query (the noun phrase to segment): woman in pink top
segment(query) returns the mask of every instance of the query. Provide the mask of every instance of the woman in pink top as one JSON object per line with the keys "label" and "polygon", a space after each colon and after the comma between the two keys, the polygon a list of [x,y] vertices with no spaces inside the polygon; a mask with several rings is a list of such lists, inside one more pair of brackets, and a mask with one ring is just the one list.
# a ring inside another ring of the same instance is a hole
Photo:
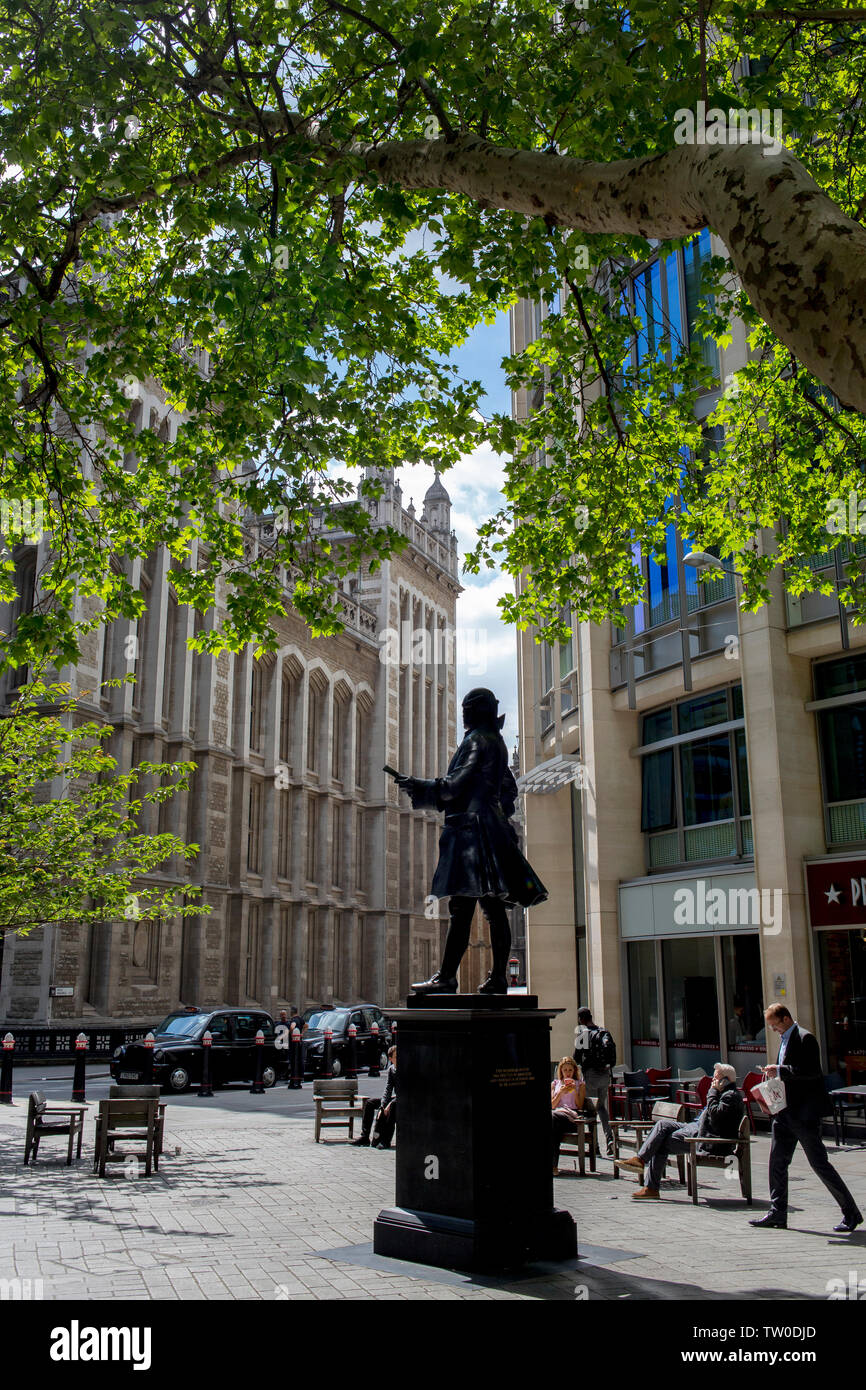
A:
{"label": "woman in pink top", "polygon": [[558,1163],[562,1136],[572,1128],[578,1120],[585,1104],[586,1088],[581,1069],[572,1058],[566,1056],[561,1059],[557,1067],[557,1079],[551,1083],[552,1139],[553,1155],[553,1176],[559,1176]]}

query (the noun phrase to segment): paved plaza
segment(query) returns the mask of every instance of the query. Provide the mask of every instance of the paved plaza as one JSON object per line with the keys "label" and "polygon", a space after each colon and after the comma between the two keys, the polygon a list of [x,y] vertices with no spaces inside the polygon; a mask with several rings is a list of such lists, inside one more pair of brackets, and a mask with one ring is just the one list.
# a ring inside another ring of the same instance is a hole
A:
{"label": "paved plaza", "polygon": [[[30,1169],[22,1166],[27,1093],[39,1080],[18,1069],[13,1107],[0,1106],[0,1280],[31,1280],[33,1293],[47,1300],[370,1300],[622,1300],[827,1299],[832,1280],[866,1279],[866,1233],[833,1236],[838,1210],[798,1152],[792,1165],[789,1231],[754,1231],[747,1218],[766,1210],[767,1137],[762,1132],[753,1148],[755,1205],[750,1211],[722,1170],[704,1170],[698,1207],[674,1181],[665,1184],[659,1204],[632,1203],[633,1180],[612,1178],[611,1164],[600,1158],[598,1174],[557,1178],[554,1198],[576,1218],[581,1253],[577,1266],[534,1266],[518,1278],[485,1278],[406,1265],[372,1255],[372,1223],[381,1208],[394,1202],[395,1153],[349,1147],[341,1138],[315,1145],[310,1087],[291,1093],[283,1087],[258,1098],[240,1089],[203,1100],[192,1094],[168,1099],[165,1152],[158,1175],[128,1178],[120,1165],[102,1182],[91,1174],[95,1105],[88,1112],[82,1161],[66,1169],[64,1143],[47,1141]],[[831,1149],[829,1153],[862,1207],[866,1205],[866,1148]],[[49,1096],[68,1100],[68,1089],[54,1081]],[[382,1083],[362,1080],[360,1090],[376,1095]]]}

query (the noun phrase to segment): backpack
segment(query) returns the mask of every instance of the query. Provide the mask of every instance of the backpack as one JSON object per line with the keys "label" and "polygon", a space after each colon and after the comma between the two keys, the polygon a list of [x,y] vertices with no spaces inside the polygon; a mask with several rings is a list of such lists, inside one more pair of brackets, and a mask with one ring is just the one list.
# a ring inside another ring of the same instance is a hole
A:
{"label": "backpack", "polygon": [[616,1064],[616,1045],[609,1031],[600,1027],[596,1027],[590,1032],[589,1046],[585,1053],[584,1068],[592,1071],[603,1071]]}

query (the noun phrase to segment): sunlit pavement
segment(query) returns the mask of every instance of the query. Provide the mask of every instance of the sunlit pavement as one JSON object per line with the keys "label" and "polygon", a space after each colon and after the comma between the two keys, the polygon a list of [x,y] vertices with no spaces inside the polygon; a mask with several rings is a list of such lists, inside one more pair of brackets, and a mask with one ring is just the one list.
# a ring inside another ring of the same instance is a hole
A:
{"label": "sunlit pavement", "polygon": [[[238,1086],[201,1099],[192,1092],[167,1099],[165,1152],[157,1175],[128,1178],[120,1165],[102,1181],[91,1174],[95,1106],[88,1112],[82,1161],[66,1168],[64,1140],[45,1141],[35,1165],[22,1166],[28,1091],[39,1088],[51,1101],[69,1100],[72,1073],[21,1067],[15,1071],[15,1106],[0,1106],[0,1279],[31,1279],[33,1293],[48,1300],[169,1299],[366,1299],[715,1300],[736,1298],[826,1300],[835,1280],[849,1284],[851,1270],[866,1278],[866,1227],[851,1236],[834,1236],[838,1209],[798,1152],[791,1169],[791,1206],[788,1231],[754,1230],[747,1219],[766,1210],[768,1138],[762,1133],[753,1147],[755,1206],[748,1208],[723,1170],[702,1170],[698,1207],[676,1182],[665,1183],[660,1203],[632,1203],[633,1179],[613,1180],[610,1163],[600,1158],[598,1174],[555,1179],[555,1201],[576,1216],[581,1254],[577,1265],[532,1267],[515,1278],[484,1278],[402,1264],[372,1256],[372,1224],[379,1210],[394,1202],[394,1153],[349,1147],[342,1138],[314,1144],[312,1086],[290,1092],[284,1085],[259,1097]],[[862,1207],[866,1206],[866,1148],[835,1149],[828,1151]],[[107,1095],[110,1077],[98,1066],[88,1069],[88,1102]],[[384,1081],[362,1078],[358,1087],[365,1095],[380,1095]]]}

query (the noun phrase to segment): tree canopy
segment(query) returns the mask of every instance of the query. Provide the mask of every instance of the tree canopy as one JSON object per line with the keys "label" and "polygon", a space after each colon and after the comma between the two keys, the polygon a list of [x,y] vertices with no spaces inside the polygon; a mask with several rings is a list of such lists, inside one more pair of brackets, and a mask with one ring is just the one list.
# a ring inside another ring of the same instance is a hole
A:
{"label": "tree canopy", "polygon": [[[657,551],[674,513],[696,547],[739,556],[747,605],[764,600],[771,568],[782,559],[795,592],[817,582],[806,558],[839,542],[826,528],[828,504],[858,488],[863,470],[866,397],[866,185],[862,91],[866,69],[866,26],[862,12],[686,0],[681,4],[602,0],[455,0],[438,5],[332,0],[90,0],[4,1],[0,48],[0,276],[0,493],[40,501],[53,543],[39,606],[19,622],[9,657],[75,655],[75,595],[98,595],[101,619],[142,609],[125,561],[167,544],[178,598],[207,610],[219,575],[227,580],[228,618],[202,645],[273,644],[270,620],[283,607],[285,569],[292,575],[292,601],[316,632],[339,631],[334,579],[366,558],[375,564],[401,538],[374,525],[339,465],[433,463],[442,470],[486,438],[507,455],[505,511],[485,525],[472,563],[531,574],[505,614],[555,630],[563,600],[581,617],[617,616],[640,592],[635,550]],[[732,315],[746,322],[752,353],[708,423],[725,426],[711,459],[694,408],[709,371],[701,351],[666,334],[637,370],[621,366],[638,323],[622,311],[621,284],[642,260],[682,245],[704,226],[718,232],[729,253],[705,266],[702,332],[724,343]],[[537,391],[538,407],[527,422],[479,416],[480,383],[459,379],[447,355],[474,327],[525,295],[549,303],[541,340],[507,366],[513,384]],[[677,144],[677,114],[701,101],[721,111],[753,107],[781,112],[784,147]],[[174,439],[130,411],[136,383],[154,380],[183,419]],[[246,555],[242,522],[247,512],[284,518],[267,547]],[[844,597],[858,615],[866,612],[866,586],[854,562]],[[337,546],[311,524],[314,507],[347,535]],[[11,595],[14,563],[7,554],[2,583]],[[755,548],[752,538],[767,527],[776,542]]]}

